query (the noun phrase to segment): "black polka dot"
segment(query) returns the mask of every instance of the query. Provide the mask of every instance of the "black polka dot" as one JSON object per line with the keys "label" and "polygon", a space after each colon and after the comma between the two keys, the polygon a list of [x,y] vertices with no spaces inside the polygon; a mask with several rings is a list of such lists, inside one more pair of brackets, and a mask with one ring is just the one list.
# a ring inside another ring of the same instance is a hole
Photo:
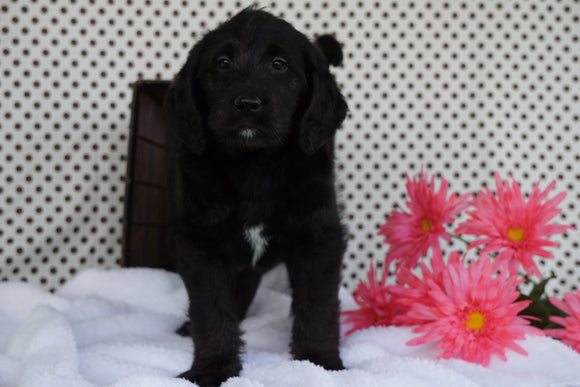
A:
{"label": "black polka dot", "polygon": [[[505,178],[511,172],[528,194],[537,180],[557,180],[557,190],[568,190],[558,222],[577,222],[580,216],[580,175],[576,172],[580,165],[580,112],[579,12],[566,2],[549,2],[530,5],[458,1],[438,2],[410,2],[401,0],[340,2],[298,0],[288,1],[256,1],[256,5],[284,17],[310,37],[332,32],[344,46],[345,63],[333,71],[351,109],[336,138],[337,176],[344,217],[351,238],[344,262],[343,284],[352,291],[372,262],[380,263],[388,249],[376,233],[390,211],[406,201],[404,174],[416,175],[422,167],[449,180],[454,189],[464,192],[494,186],[493,173],[497,168]],[[7,3],[0,6],[2,50],[0,94],[0,221],[0,280],[26,280],[54,290],[85,267],[117,267],[121,259],[122,214],[132,92],[128,84],[140,79],[171,79],[183,63],[192,44],[207,31],[249,4],[242,2],[132,2],[104,7],[98,2]],[[553,295],[576,288],[580,280],[580,264],[574,252],[580,243],[580,234],[571,231],[566,237],[551,238],[561,245],[552,251],[557,259],[543,261],[541,268],[546,274],[553,269],[559,278],[548,285]],[[462,248],[453,243],[448,248]]]}

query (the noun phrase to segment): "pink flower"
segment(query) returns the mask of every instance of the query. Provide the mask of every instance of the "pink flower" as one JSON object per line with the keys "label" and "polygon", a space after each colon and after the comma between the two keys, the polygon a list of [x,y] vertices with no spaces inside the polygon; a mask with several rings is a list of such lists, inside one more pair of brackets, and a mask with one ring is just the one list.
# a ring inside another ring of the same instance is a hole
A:
{"label": "pink flower", "polygon": [[360,309],[340,313],[348,318],[343,320],[343,324],[352,324],[353,327],[344,334],[348,335],[357,330],[367,328],[373,326],[387,326],[392,325],[394,317],[401,312],[397,308],[397,304],[393,302],[393,298],[383,281],[380,283],[376,280],[374,267],[372,266],[367,274],[368,284],[361,281],[356,289],[354,298]]}
{"label": "pink flower", "polygon": [[561,339],[561,341],[575,350],[580,353],[580,289],[575,293],[569,292],[564,295],[564,302],[554,297],[550,297],[550,302],[569,316],[565,317],[551,316],[550,320],[555,323],[563,326],[565,329],[551,329],[545,330],[546,334],[555,338]]}
{"label": "pink flower", "polygon": [[541,335],[541,331],[529,325],[529,321],[517,315],[531,302],[527,301],[515,302],[519,295],[516,286],[522,281],[512,276],[508,278],[505,272],[494,278],[491,261],[488,256],[482,256],[479,260],[474,262],[467,268],[462,260],[455,260],[447,265],[439,280],[428,279],[426,282],[429,289],[425,298],[414,303],[408,313],[409,317],[425,322],[413,331],[425,334],[408,342],[408,346],[433,342],[437,342],[436,349],[443,351],[438,358],[457,358],[487,366],[493,354],[506,361],[505,348],[510,349],[518,353],[527,355],[526,351],[514,341],[524,339],[526,333]]}
{"label": "pink flower", "polygon": [[[410,311],[415,304],[426,304],[434,301],[428,296],[433,284],[443,287],[442,278],[446,267],[441,253],[435,252],[431,260],[431,265],[432,269],[429,269],[425,263],[420,262],[421,275],[417,276],[408,268],[402,268],[397,275],[397,285],[390,286],[389,290],[394,297],[394,301],[398,304],[398,308],[404,312],[396,316],[393,320],[394,325],[407,326],[420,325],[428,322],[431,320],[420,319],[415,315],[409,315],[408,311]],[[451,252],[449,259],[449,265],[454,264],[460,260],[460,254],[457,252]]]}
{"label": "pink flower", "polygon": [[476,209],[466,212],[471,218],[461,224],[454,233],[461,234],[476,235],[485,237],[471,242],[468,248],[472,248],[485,245],[481,252],[483,254],[499,252],[494,263],[494,269],[503,268],[513,275],[517,275],[520,263],[527,274],[542,277],[532,257],[533,254],[550,260],[554,255],[543,248],[548,247],[556,247],[557,243],[547,240],[546,236],[563,233],[574,227],[557,224],[548,224],[553,218],[561,213],[561,209],[557,208],[567,194],[563,192],[543,203],[555,185],[555,180],[542,192],[539,187],[539,182],[534,186],[531,194],[526,202],[518,184],[512,177],[511,187],[508,181],[503,182],[497,172],[495,176],[497,191],[497,199],[487,187],[485,191],[480,191],[473,204]]}
{"label": "pink flower", "polygon": [[449,183],[442,177],[439,192],[435,192],[433,176],[429,182],[428,174],[422,171],[419,179],[410,179],[408,175],[406,185],[408,194],[410,199],[406,204],[410,211],[409,213],[405,212],[393,211],[386,224],[380,228],[379,235],[386,236],[384,242],[390,245],[386,258],[386,264],[387,270],[393,260],[401,259],[397,270],[403,267],[414,268],[421,257],[427,254],[430,247],[436,252],[441,252],[439,238],[450,241],[452,236],[444,229],[444,224],[451,224],[455,216],[469,206],[471,194],[466,194],[458,197],[453,193],[447,198]]}

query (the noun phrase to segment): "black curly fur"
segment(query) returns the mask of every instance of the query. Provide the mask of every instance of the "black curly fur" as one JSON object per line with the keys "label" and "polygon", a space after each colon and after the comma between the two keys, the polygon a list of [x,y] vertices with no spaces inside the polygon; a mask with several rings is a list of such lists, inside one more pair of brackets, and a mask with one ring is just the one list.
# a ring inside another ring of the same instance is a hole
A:
{"label": "black curly fur", "polygon": [[[192,368],[181,376],[204,386],[216,385],[241,371],[239,354],[242,343],[239,325],[254,295],[262,274],[278,262],[287,264],[292,289],[294,322],[291,349],[295,359],[307,359],[328,369],[342,369],[338,351],[339,329],[339,307],[337,295],[342,258],[345,247],[345,233],[340,222],[334,187],[332,137],[346,115],[347,107],[320,51],[304,36],[287,23],[262,10],[246,9],[206,35],[193,47],[185,64],[177,76],[165,101],[165,109],[175,138],[170,179],[173,185],[175,215],[173,245],[178,270],[186,286],[190,301],[191,334],[196,348]],[[254,252],[245,235],[246,229],[263,224],[262,235],[269,241],[265,252],[255,265],[252,260]]]}
{"label": "black curly fur", "polygon": [[342,47],[341,49],[340,43],[331,35],[325,34],[320,36],[316,40],[316,44],[320,49],[324,55],[326,59],[328,64],[334,66],[341,66],[343,59]]}

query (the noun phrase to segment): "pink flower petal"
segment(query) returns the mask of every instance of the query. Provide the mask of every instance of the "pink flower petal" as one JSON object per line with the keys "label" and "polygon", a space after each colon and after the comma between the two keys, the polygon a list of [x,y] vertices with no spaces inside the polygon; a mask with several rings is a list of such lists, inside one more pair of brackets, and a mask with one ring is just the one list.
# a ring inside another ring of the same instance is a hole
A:
{"label": "pink flower petal", "polygon": [[512,176],[511,181],[502,181],[499,174],[495,172],[496,196],[487,188],[479,192],[477,197],[473,202],[474,210],[467,212],[469,219],[459,225],[455,232],[460,234],[482,236],[469,244],[469,249],[486,245],[482,252],[488,253],[500,251],[494,268],[507,270],[514,275],[518,274],[521,265],[528,275],[542,276],[533,259],[529,258],[529,253],[547,259],[552,259],[553,255],[540,247],[554,247],[555,243],[544,238],[552,235],[564,233],[575,228],[569,226],[548,223],[562,211],[556,207],[566,198],[566,192],[561,192],[551,199],[546,200],[549,193],[555,186],[556,182],[552,181],[542,192],[540,188],[540,181],[535,184],[527,202],[521,191],[519,185]]}

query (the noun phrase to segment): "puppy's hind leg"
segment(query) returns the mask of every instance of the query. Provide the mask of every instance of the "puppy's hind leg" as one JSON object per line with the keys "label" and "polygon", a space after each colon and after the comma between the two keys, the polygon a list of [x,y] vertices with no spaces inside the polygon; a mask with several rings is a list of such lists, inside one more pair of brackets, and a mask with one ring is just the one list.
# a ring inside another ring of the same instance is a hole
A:
{"label": "puppy's hind leg", "polygon": [[179,335],[185,337],[191,337],[192,333],[191,329],[191,321],[186,321],[174,332],[178,334]]}
{"label": "puppy's hind leg", "polygon": [[261,279],[261,274],[255,270],[251,269],[246,269],[237,273],[236,286],[236,299],[237,311],[239,319],[242,320],[245,318],[247,311],[252,302],[255,295]]}
{"label": "puppy's hind leg", "polygon": [[[239,320],[243,320],[245,318],[247,311],[252,302],[259,284],[260,284],[261,274],[254,270],[249,269],[238,273],[236,287],[236,302]],[[192,325],[191,321],[186,321],[174,332],[183,337],[191,337],[192,333]]]}

